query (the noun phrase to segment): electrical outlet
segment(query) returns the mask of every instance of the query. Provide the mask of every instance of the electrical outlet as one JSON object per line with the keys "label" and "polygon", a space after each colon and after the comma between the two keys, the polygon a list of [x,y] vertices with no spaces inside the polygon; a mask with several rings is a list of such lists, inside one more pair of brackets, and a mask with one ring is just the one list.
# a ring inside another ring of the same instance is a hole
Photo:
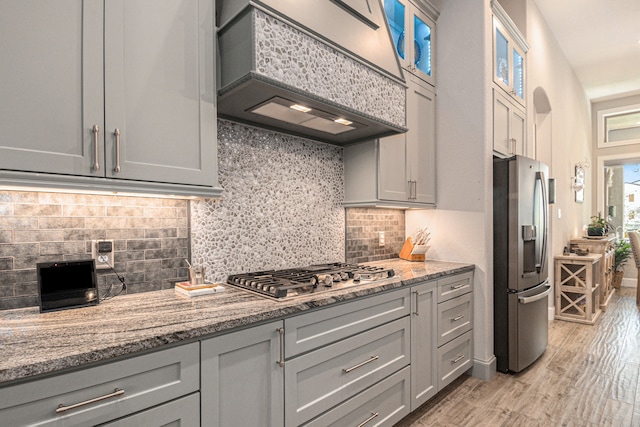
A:
{"label": "electrical outlet", "polygon": [[108,269],[114,266],[114,240],[93,240],[91,245],[92,251],[92,257],[96,262],[96,269]]}
{"label": "electrical outlet", "polygon": [[378,233],[379,245],[380,247],[384,247],[385,245],[385,232],[383,231],[379,231]]}

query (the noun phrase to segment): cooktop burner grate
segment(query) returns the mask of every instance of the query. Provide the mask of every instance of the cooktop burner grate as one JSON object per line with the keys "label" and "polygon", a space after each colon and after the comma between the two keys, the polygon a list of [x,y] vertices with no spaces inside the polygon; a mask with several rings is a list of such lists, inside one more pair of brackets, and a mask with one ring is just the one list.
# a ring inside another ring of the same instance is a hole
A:
{"label": "cooktop burner grate", "polygon": [[231,275],[227,278],[227,283],[271,298],[280,299],[306,295],[373,281],[393,277],[395,273],[392,269],[357,264],[335,263],[330,263],[299,268],[279,270],[272,270]]}

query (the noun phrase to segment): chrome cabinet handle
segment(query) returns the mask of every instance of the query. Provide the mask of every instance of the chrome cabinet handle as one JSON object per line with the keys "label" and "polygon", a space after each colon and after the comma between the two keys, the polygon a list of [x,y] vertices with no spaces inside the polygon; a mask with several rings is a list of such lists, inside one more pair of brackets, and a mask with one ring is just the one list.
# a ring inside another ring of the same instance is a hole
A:
{"label": "chrome cabinet handle", "polygon": [[362,427],[379,416],[379,413],[377,412],[371,412],[372,415],[360,424],[359,423],[358,427]]}
{"label": "chrome cabinet handle", "polygon": [[465,316],[461,314],[462,315],[455,316],[457,317],[451,318],[452,323],[453,322],[455,322],[464,318]]}
{"label": "chrome cabinet handle", "polygon": [[452,364],[456,364],[457,363],[461,360],[465,358],[465,356],[463,355],[461,355],[456,358],[452,360],[451,361]]}
{"label": "chrome cabinet handle", "polygon": [[343,373],[348,373],[359,368],[372,362],[379,359],[378,355],[374,356],[373,356],[369,359],[354,366],[350,368],[343,368]]}
{"label": "chrome cabinet handle", "polygon": [[95,398],[91,399],[81,402],[75,404],[69,405],[60,404],[56,409],[56,413],[60,413],[80,407],[118,396],[122,395],[126,392],[122,389],[116,388],[113,393],[112,393]]}
{"label": "chrome cabinet handle", "polygon": [[451,285],[450,289],[454,290],[457,289],[464,287],[466,285],[463,283],[457,283],[459,284]]}
{"label": "chrome cabinet handle", "polygon": [[277,329],[277,330],[279,334],[279,340],[280,360],[276,362],[280,367],[284,367],[285,366],[284,355],[284,334],[285,330],[282,327]]}
{"label": "chrome cabinet handle", "polygon": [[94,171],[98,171],[100,169],[99,160],[99,127],[98,125],[94,125],[92,129],[92,130],[94,134],[94,162],[93,167]]}
{"label": "chrome cabinet handle", "polygon": [[114,132],[114,134],[116,138],[116,144],[115,148],[116,152],[115,154],[116,158],[116,163],[113,171],[117,173],[121,171],[120,162],[120,136],[121,134],[120,129],[116,128]]}
{"label": "chrome cabinet handle", "polygon": [[414,314],[417,316],[419,316],[419,304],[418,306],[419,300],[419,292],[417,291],[413,291],[413,292],[415,295],[415,309]]}

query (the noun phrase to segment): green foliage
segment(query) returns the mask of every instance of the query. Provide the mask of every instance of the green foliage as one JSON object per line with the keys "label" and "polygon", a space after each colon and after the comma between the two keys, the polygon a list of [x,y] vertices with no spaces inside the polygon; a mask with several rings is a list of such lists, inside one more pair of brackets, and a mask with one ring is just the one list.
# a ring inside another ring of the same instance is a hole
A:
{"label": "green foliage", "polygon": [[614,261],[613,265],[614,271],[623,271],[623,267],[626,262],[632,255],[632,251],[630,243],[626,240],[617,240],[615,247]]}

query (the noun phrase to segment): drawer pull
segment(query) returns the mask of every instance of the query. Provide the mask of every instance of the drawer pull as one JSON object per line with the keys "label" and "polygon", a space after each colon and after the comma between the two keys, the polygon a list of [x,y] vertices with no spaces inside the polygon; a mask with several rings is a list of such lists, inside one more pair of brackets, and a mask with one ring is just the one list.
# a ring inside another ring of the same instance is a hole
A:
{"label": "drawer pull", "polygon": [[377,412],[371,412],[372,415],[360,424],[359,423],[358,427],[362,427],[379,416],[379,413]]}
{"label": "drawer pull", "polygon": [[280,359],[277,363],[280,367],[284,367],[285,366],[284,355],[284,334],[285,330],[282,327],[277,329],[277,330],[279,334],[279,341]]}
{"label": "drawer pull", "polygon": [[78,403],[66,406],[64,404],[60,404],[56,409],[56,413],[60,413],[80,407],[94,403],[104,400],[119,396],[125,394],[125,390],[116,388],[113,393],[112,393],[95,398],[91,399]]}
{"label": "drawer pull", "polygon": [[452,323],[453,322],[455,322],[464,318],[465,316],[462,314],[461,314],[453,318],[451,318]]}
{"label": "drawer pull", "polygon": [[354,366],[350,368],[343,368],[343,373],[348,373],[363,366],[372,362],[379,359],[379,356],[377,355],[375,356],[373,356],[369,359]]}
{"label": "drawer pull", "polygon": [[459,284],[451,285],[450,289],[454,290],[457,289],[461,288],[465,286],[465,283],[457,283]]}
{"label": "drawer pull", "polygon": [[463,355],[459,355],[458,357],[452,360],[451,361],[452,364],[456,364],[457,363],[466,357]]}

